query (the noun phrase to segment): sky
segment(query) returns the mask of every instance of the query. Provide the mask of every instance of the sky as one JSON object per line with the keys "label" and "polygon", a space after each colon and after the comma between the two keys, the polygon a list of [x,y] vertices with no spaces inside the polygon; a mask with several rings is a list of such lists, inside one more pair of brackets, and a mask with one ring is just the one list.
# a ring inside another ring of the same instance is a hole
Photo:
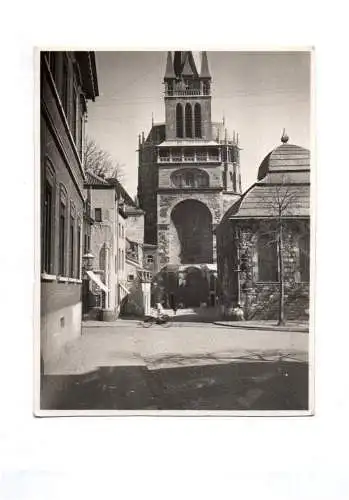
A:
{"label": "sky", "polygon": [[[231,137],[234,130],[239,134],[241,151],[240,158],[243,191],[256,181],[258,168],[264,157],[279,144],[284,127],[290,138],[289,142],[306,148],[310,148],[310,52],[232,52],[208,52],[209,66],[212,78],[212,121],[222,121],[223,115]],[[146,52],[136,51],[96,51],[96,58],[99,94],[95,102],[89,104],[87,134],[96,141],[101,148],[109,152],[115,161],[122,165],[121,181],[131,195],[136,194],[138,158],[137,152],[138,136],[143,130],[147,137],[153,117],[156,124],[164,121],[163,78],[166,64],[167,52],[159,51]],[[194,51],[194,58],[199,69],[200,53]]]}

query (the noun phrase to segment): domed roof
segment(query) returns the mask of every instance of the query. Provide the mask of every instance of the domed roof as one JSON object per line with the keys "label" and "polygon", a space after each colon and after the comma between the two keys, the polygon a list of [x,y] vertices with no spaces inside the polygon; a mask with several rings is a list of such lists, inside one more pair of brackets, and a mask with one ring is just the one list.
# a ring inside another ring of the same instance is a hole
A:
{"label": "domed roof", "polygon": [[279,146],[272,151],[265,157],[260,166],[258,172],[258,181],[265,179],[266,175],[271,173],[286,174],[291,177],[298,172],[310,172],[310,151],[297,145],[288,144],[285,139],[289,138],[282,136],[283,144]]}

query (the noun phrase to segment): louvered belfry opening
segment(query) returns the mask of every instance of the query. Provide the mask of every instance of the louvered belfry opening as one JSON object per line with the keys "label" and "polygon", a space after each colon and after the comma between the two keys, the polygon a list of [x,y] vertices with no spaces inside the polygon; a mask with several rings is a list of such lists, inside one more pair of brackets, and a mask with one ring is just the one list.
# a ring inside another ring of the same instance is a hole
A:
{"label": "louvered belfry opening", "polygon": [[185,134],[187,138],[192,138],[193,136],[193,125],[192,112],[192,108],[190,104],[188,102],[185,107]]}
{"label": "louvered belfry opening", "polygon": [[179,102],[176,107],[176,136],[179,138],[183,138],[183,108],[181,104]]}
{"label": "louvered belfry opening", "polygon": [[195,136],[196,138],[200,138],[202,137],[201,124],[201,107],[199,103],[196,103],[195,106],[194,111],[195,131]]}

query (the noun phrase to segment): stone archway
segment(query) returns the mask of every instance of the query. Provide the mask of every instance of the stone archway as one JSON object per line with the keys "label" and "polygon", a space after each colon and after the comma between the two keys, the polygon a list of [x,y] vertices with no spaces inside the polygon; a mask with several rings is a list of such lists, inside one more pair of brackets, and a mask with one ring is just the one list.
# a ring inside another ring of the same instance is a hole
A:
{"label": "stone archway", "polygon": [[191,199],[187,199],[177,204],[173,209],[171,213],[170,234],[170,262],[173,264],[207,264],[213,262],[213,245],[212,216],[210,211],[205,204],[197,200]]}

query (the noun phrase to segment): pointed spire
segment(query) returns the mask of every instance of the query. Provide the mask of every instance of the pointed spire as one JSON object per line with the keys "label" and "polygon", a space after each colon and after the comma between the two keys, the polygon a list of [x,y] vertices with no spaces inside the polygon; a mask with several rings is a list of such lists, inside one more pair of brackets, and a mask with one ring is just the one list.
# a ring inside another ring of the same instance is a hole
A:
{"label": "pointed spire", "polygon": [[174,71],[177,77],[184,76],[199,76],[196,68],[195,61],[193,55],[191,51],[176,51],[174,55],[174,61],[173,68],[174,66]]}
{"label": "pointed spire", "polygon": [[211,78],[211,77],[208,64],[207,52],[203,50],[202,55],[201,66],[201,70],[200,77],[205,78]]}
{"label": "pointed spire", "polygon": [[226,127],[225,129],[225,143],[229,142],[228,141],[228,132]]}
{"label": "pointed spire", "polygon": [[154,115],[152,111],[152,128],[154,125]]}
{"label": "pointed spire", "polygon": [[174,65],[173,67],[172,56],[171,51],[168,51],[167,55],[167,59],[165,75],[164,79],[171,78],[175,78]]}
{"label": "pointed spire", "polygon": [[183,52],[179,51],[175,51],[174,56],[174,61],[173,65],[174,71],[177,77],[179,77],[181,74],[183,62],[182,60],[183,58]]}
{"label": "pointed spire", "polygon": [[191,52],[186,51],[185,60],[184,65],[182,71],[182,75],[185,76],[193,76],[194,74],[193,68],[191,62],[193,62],[195,67],[195,63],[193,58],[192,56],[193,61],[190,60],[190,58]]}
{"label": "pointed spire", "polygon": [[281,142],[285,144],[289,141],[289,137],[285,131],[285,129],[284,127],[281,139]]}
{"label": "pointed spire", "polygon": [[233,132],[233,143],[235,144],[236,143],[236,139],[235,130]]}
{"label": "pointed spire", "polygon": [[223,127],[225,127],[225,116],[223,112],[222,124],[223,122]]}

